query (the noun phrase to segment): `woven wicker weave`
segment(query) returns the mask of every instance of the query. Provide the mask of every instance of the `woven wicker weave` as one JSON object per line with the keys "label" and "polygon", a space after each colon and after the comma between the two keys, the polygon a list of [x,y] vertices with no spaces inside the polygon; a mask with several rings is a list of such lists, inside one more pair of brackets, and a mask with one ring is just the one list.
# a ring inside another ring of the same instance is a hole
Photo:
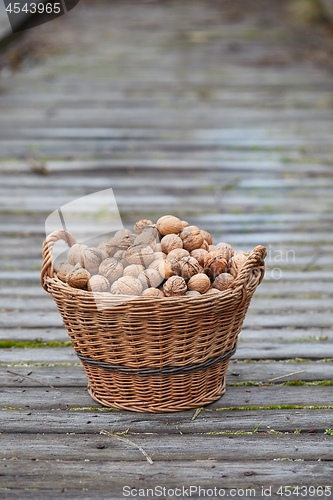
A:
{"label": "woven wicker weave", "polygon": [[96,293],[72,288],[58,279],[53,267],[52,247],[61,238],[71,246],[77,241],[66,231],[56,231],[47,237],[43,246],[43,265],[41,275],[41,284],[53,296],[78,356],[82,363],[88,379],[88,390],[93,399],[104,405],[128,410],[158,412],[180,411],[205,405],[219,398],[226,390],[225,376],[230,357],[234,354],[238,335],[241,330],[244,318],[254,291],[263,278],[266,249],[258,245],[250,254],[231,288],[218,294],[189,297],[138,297],[125,303],[118,297],[105,292],[98,295],[103,302],[103,309],[96,307]]}

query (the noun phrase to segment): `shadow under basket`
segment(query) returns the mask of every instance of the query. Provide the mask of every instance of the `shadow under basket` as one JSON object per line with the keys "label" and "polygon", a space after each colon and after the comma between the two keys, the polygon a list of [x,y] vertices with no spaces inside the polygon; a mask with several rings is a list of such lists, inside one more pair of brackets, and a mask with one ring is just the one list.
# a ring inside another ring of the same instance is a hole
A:
{"label": "shadow under basket", "polygon": [[229,289],[213,295],[156,298],[150,297],[116,296],[109,293],[95,293],[73,288],[59,279],[53,267],[53,245],[59,240],[63,240],[70,246],[77,242],[67,231],[56,231],[47,237],[43,245],[43,263],[41,275],[41,283],[45,290],[52,294],[72,342],[76,353],[82,364],[88,379],[88,391],[93,399],[105,406],[141,412],[173,412],[204,406],[220,398],[226,390],[226,373],[230,359],[236,353],[236,344],[251,298],[264,276],[266,249],[259,245],[252,251]]}

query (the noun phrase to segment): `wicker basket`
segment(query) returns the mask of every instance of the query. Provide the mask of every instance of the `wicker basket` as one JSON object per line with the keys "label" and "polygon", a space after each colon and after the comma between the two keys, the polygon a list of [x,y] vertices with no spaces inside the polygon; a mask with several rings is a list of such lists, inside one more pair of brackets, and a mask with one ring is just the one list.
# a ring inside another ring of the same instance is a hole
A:
{"label": "wicker basket", "polygon": [[217,399],[226,391],[226,372],[230,358],[236,352],[236,343],[252,296],[264,275],[264,260],[267,250],[262,246],[257,246],[251,253],[230,289],[215,295],[195,297],[174,297],[162,298],[138,297],[125,303],[109,293],[99,293],[99,299],[103,301],[103,310],[96,307],[96,293],[72,288],[58,279],[53,267],[52,247],[61,238],[71,247],[76,241],[67,231],[56,231],[47,237],[43,246],[43,265],[41,275],[41,283],[45,290],[52,294],[77,354],[83,365],[88,379],[88,391],[93,399],[106,406],[143,412],[168,412],[200,407]]}

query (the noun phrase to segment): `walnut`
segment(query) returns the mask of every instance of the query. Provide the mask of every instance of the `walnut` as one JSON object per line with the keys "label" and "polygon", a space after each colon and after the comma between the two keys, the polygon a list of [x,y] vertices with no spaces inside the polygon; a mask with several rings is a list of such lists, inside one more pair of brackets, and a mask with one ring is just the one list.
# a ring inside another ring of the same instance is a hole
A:
{"label": "walnut", "polygon": [[166,254],[161,251],[155,251],[154,249],[154,260],[165,260],[167,256]]}
{"label": "walnut", "polygon": [[174,234],[168,234],[162,238],[160,243],[161,245],[162,252],[166,254],[169,254],[172,250],[177,249],[182,249],[183,245],[182,241],[179,236],[178,236]]}
{"label": "walnut", "polygon": [[151,226],[148,226],[144,228],[142,232],[138,235],[136,237],[134,241],[133,246],[137,246],[145,247],[150,246],[153,250],[156,245],[156,244],[160,243],[160,237],[158,231],[154,225]]}
{"label": "walnut", "polygon": [[137,221],[134,226],[134,233],[136,234],[141,234],[144,228],[150,225],[153,225],[153,223],[151,220],[143,219],[138,221]]}
{"label": "walnut", "polygon": [[185,294],[185,296],[201,296],[201,293],[195,290],[190,290],[192,291],[187,291]]}
{"label": "walnut", "polygon": [[214,288],[210,288],[204,295],[217,295],[221,292],[218,289]]}
{"label": "walnut", "polygon": [[82,265],[83,263],[83,259],[82,255],[84,250],[89,247],[87,245],[79,244],[74,244],[68,251],[67,258],[68,262],[73,265],[75,265],[78,263]]}
{"label": "walnut", "polygon": [[184,228],[189,226],[189,223],[187,221],[183,220],[181,221],[182,225],[182,229],[184,229]]}
{"label": "walnut", "polygon": [[[107,258],[114,255],[115,251],[116,251],[116,247],[114,247],[110,248],[110,246],[108,242],[102,242],[98,245],[97,249],[99,252],[101,256],[102,260],[104,260]],[[113,250],[114,248],[114,252]],[[110,252],[111,249],[111,253]],[[110,254],[112,253],[112,255]]]}
{"label": "walnut", "polygon": [[154,260],[154,254],[155,256],[153,249],[149,246],[145,247],[139,246],[135,246],[133,245],[127,250],[126,257],[127,262],[131,264],[140,264],[146,267]]}
{"label": "walnut", "polygon": [[214,279],[220,274],[227,270],[227,262],[225,258],[221,255],[219,251],[212,251],[207,254],[204,261],[204,266],[206,274],[211,278]]}
{"label": "walnut", "polygon": [[143,290],[144,289],[152,287],[156,287],[160,285],[162,283],[163,279],[158,271],[154,269],[146,269],[146,270],[140,273],[138,277],[142,285]]}
{"label": "walnut", "polygon": [[212,237],[210,233],[204,230],[201,230],[202,233],[204,237],[204,241],[205,239],[208,245],[212,245],[213,243]]}
{"label": "walnut", "polygon": [[118,279],[122,275],[123,269],[123,265],[116,258],[112,257],[106,259],[100,264],[99,269],[99,274],[106,277],[109,281],[111,283],[112,283]]}
{"label": "walnut", "polygon": [[183,276],[184,280],[189,280],[189,279],[200,271],[200,266],[197,260],[190,256],[188,257],[184,257],[178,261],[176,263],[173,267],[173,268],[179,276]]}
{"label": "walnut", "polygon": [[130,276],[135,277],[137,278],[141,272],[145,270],[144,266],[135,264],[132,264],[128,266],[123,270],[123,276]]}
{"label": "walnut", "polygon": [[[130,276],[126,276],[118,279],[114,284],[115,285],[114,290],[118,289],[119,293],[119,294],[128,295],[134,295],[136,296],[141,295],[142,291],[142,285],[138,278],[137,278]],[[112,289],[113,285],[112,284],[111,291],[112,293],[116,293]]]}
{"label": "walnut", "polygon": [[94,248],[87,248],[83,251],[82,258],[83,262],[82,265],[84,268],[88,270],[91,275],[94,275],[98,273],[100,264],[102,261],[102,257],[98,249]]}
{"label": "walnut", "polygon": [[190,226],[186,227],[181,231],[179,235],[183,242],[183,248],[184,248],[190,252],[195,249],[198,249],[203,244],[204,238],[199,228],[195,226]]}
{"label": "walnut", "polygon": [[191,291],[196,291],[200,293],[201,294],[203,294],[208,291],[211,285],[210,279],[209,278],[206,274],[202,273],[198,273],[198,274],[193,275],[189,280],[187,284],[188,290]]}
{"label": "walnut", "polygon": [[154,297],[161,298],[165,297],[164,292],[160,290],[157,288],[151,287],[146,289],[142,292],[142,296],[145,297]]}
{"label": "walnut", "polygon": [[114,237],[109,240],[109,243],[110,247],[117,247],[117,250],[126,250],[133,244],[136,237],[136,235],[132,233],[133,232],[127,229],[121,229],[115,233]]}
{"label": "walnut", "polygon": [[127,251],[125,250],[117,250],[114,255],[113,257],[117,259],[122,264],[124,268],[128,265],[128,263],[126,259]]}
{"label": "walnut", "polygon": [[105,292],[109,291],[110,287],[110,283],[106,277],[99,275],[93,275],[89,280],[87,286],[88,290],[94,292]]}
{"label": "walnut", "polygon": [[158,272],[163,280],[166,279],[175,274],[175,273],[170,262],[166,260],[158,259],[160,260],[155,260],[150,264],[148,269],[152,269],[158,271]]}
{"label": "walnut", "polygon": [[212,286],[216,289],[223,291],[229,288],[234,279],[232,275],[228,273],[220,273],[215,279]]}
{"label": "walnut", "polygon": [[166,257],[166,261],[167,260],[171,262],[177,261],[184,257],[186,257],[190,255],[188,251],[182,248],[177,248],[175,249],[170,251]]}
{"label": "walnut", "polygon": [[183,228],[182,221],[178,218],[174,216],[170,215],[167,215],[162,217],[157,221],[156,226],[161,235],[164,236],[168,234],[178,234]]}
{"label": "walnut", "polygon": [[181,296],[185,294],[187,290],[187,288],[185,280],[180,276],[172,276],[164,283],[163,287],[163,291],[166,297],[167,296]]}
{"label": "walnut", "polygon": [[204,267],[204,260],[208,252],[205,250],[201,248],[200,248],[192,251],[190,255],[196,259],[202,267],[203,265]]}
{"label": "walnut", "polygon": [[203,249],[207,251],[209,250],[209,246],[206,240],[204,240],[202,246],[201,244],[200,249]]}
{"label": "walnut", "polygon": [[66,281],[68,285],[74,288],[78,288],[81,289],[85,288],[91,276],[89,272],[86,269],[82,268],[80,264],[76,264],[72,270],[66,275]]}
{"label": "walnut", "polygon": [[222,242],[215,245],[215,250],[220,252],[227,261],[228,262],[234,254],[234,250],[231,245],[227,243]]}
{"label": "walnut", "polygon": [[66,275],[71,271],[72,271],[74,266],[68,262],[59,262],[61,263],[57,264],[55,269],[57,276],[61,281],[66,282]]}
{"label": "walnut", "polygon": [[243,266],[249,255],[249,253],[247,252],[236,252],[230,260],[229,259],[228,265],[230,274],[234,277],[236,277],[240,271]]}

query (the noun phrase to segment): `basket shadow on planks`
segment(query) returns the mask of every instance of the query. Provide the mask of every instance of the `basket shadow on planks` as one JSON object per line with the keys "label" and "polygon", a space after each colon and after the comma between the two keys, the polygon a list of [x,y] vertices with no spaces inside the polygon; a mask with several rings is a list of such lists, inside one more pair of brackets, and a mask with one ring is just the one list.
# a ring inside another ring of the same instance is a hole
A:
{"label": "basket shadow on planks", "polygon": [[[46,238],[43,245],[43,263],[41,275],[41,283],[45,290],[52,294],[77,354],[85,370],[88,380],[88,391],[93,399],[105,406],[141,412],[167,412],[180,411],[206,405],[218,399],[226,391],[226,373],[231,356],[235,353],[237,339],[253,294],[264,277],[266,249],[262,246],[255,247],[248,257],[241,270],[229,289],[214,295],[195,297],[134,297],[115,296],[108,293],[95,293],[73,288],[58,279],[53,266],[52,247],[61,238],[70,246],[77,242],[69,232],[55,231]],[[96,299],[103,302],[102,308],[96,306]]]}

